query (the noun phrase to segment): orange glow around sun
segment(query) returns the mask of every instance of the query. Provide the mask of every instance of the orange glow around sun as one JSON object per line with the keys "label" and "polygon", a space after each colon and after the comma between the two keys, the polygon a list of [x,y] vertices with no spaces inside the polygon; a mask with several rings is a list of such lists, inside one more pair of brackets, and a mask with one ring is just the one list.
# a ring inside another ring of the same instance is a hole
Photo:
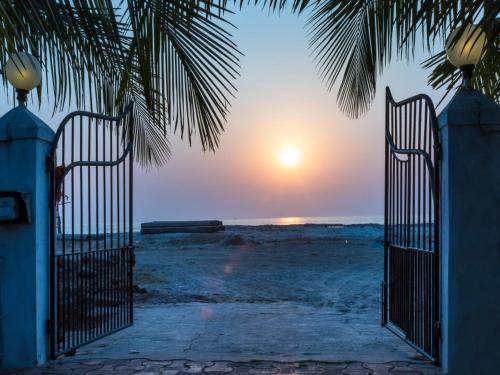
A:
{"label": "orange glow around sun", "polygon": [[295,147],[291,146],[284,146],[280,151],[278,156],[280,163],[284,166],[288,168],[291,168],[297,166],[300,162],[301,156],[299,151]]}

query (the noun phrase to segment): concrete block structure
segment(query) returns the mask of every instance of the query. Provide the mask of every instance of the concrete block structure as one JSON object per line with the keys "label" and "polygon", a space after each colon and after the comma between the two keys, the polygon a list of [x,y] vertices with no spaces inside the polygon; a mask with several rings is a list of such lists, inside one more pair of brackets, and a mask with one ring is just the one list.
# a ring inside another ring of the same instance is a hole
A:
{"label": "concrete block structure", "polygon": [[495,374],[500,367],[500,161],[500,107],[491,99],[469,87],[462,87],[438,117],[442,145],[441,232],[441,289],[442,363],[444,371],[452,375],[473,374]]}
{"label": "concrete block structure", "polygon": [[49,304],[49,199],[49,176],[46,166],[46,156],[54,134],[46,124],[30,112],[22,103],[0,118],[0,310],[0,368],[10,368],[31,367],[45,363],[47,356],[47,324]]}

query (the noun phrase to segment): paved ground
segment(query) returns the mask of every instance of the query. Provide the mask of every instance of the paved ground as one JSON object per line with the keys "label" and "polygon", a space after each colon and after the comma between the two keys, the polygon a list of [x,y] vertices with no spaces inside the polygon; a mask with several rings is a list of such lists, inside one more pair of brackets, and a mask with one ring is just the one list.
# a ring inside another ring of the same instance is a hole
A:
{"label": "paved ground", "polygon": [[436,368],[429,364],[424,363],[418,364],[410,364],[403,362],[393,362],[377,364],[372,364],[356,362],[351,363],[313,362],[281,362],[263,361],[241,362],[218,361],[196,362],[184,360],[160,361],[146,359],[108,360],[76,361],[56,361],[43,368],[29,370],[18,372],[11,372],[6,374],[32,375],[39,374],[104,374],[132,374],[151,375],[155,374],[174,375],[200,374],[217,375],[263,375],[274,374],[343,375],[410,375],[439,374]]}
{"label": "paved ground", "polygon": [[264,359],[278,361],[356,361],[372,363],[395,361],[411,362],[418,359],[417,352],[380,325],[379,314],[368,318],[365,314],[343,314],[328,306],[319,307],[295,302],[276,302],[272,303],[194,303],[157,305],[136,308],[134,326],[79,349],[74,359],[143,357],[157,360],[177,358],[184,358],[195,361],[218,360],[243,361]]}

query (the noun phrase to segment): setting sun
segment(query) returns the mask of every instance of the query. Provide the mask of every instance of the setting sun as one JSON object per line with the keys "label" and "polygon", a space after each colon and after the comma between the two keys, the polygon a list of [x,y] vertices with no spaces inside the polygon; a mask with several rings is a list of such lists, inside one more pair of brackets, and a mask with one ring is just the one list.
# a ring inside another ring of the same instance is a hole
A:
{"label": "setting sun", "polygon": [[294,147],[290,146],[286,146],[281,149],[279,155],[279,159],[282,165],[286,167],[293,167],[297,165],[299,163],[300,159],[300,154],[298,150]]}

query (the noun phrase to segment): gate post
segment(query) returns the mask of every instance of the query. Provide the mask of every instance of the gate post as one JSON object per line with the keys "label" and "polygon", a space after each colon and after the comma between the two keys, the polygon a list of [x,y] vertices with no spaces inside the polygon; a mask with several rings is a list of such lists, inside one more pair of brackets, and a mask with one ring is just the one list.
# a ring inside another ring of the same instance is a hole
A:
{"label": "gate post", "polygon": [[49,202],[49,177],[46,164],[46,157],[54,133],[45,123],[28,111],[25,105],[21,104],[0,118],[0,260],[2,264],[2,272],[0,276],[0,348],[4,349],[0,356],[0,368],[11,368],[32,367],[46,362],[48,345],[47,325],[49,306]]}
{"label": "gate post", "polygon": [[498,299],[500,288],[500,107],[492,100],[479,92],[467,87],[461,87],[450,102],[438,117],[442,147],[441,220],[441,288],[442,292],[441,305],[442,360],[444,371],[452,375],[471,374],[496,374],[500,365],[500,304]]}

